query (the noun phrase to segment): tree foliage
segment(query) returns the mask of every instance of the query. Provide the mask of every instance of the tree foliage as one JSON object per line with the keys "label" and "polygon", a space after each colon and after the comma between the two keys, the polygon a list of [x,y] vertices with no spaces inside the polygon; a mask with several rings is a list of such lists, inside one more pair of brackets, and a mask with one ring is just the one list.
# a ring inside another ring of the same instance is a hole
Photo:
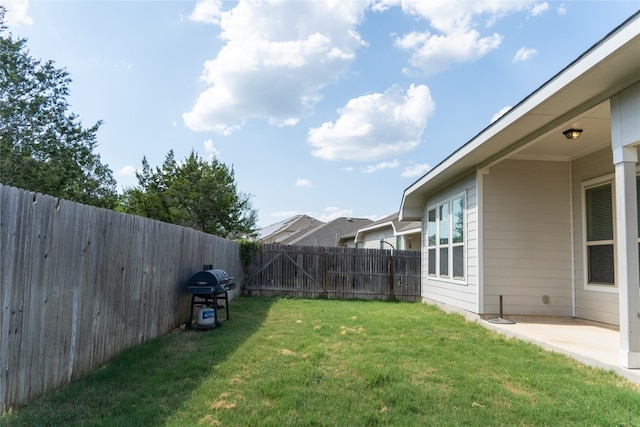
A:
{"label": "tree foliage", "polygon": [[117,201],[116,182],[108,165],[101,163],[99,154],[94,152],[97,145],[96,135],[101,122],[85,129],[77,115],[68,112],[69,85],[71,80],[67,71],[55,67],[52,61],[42,62],[31,57],[26,47],[26,39],[13,39],[10,34],[5,36],[6,26],[4,22],[5,7],[0,6],[0,182],[10,185],[82,203],[109,208],[115,207]]}
{"label": "tree foliage", "polygon": [[161,167],[151,168],[145,156],[142,160],[142,169],[136,173],[139,185],[125,190],[120,203],[120,209],[126,212],[193,228],[205,232],[227,238],[235,238],[255,235],[257,214],[253,208],[249,196],[237,191],[233,170],[214,158],[209,163],[193,152],[181,163],[175,161],[173,149],[166,156]]}

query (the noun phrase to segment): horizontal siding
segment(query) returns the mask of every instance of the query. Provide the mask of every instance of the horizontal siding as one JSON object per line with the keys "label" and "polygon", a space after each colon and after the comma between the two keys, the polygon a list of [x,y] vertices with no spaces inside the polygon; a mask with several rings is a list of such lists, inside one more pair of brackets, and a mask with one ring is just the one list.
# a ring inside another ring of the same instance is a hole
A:
{"label": "horizontal siding", "polygon": [[[508,160],[492,167],[483,180],[483,210],[484,314],[499,313],[499,296],[503,294],[503,308],[505,314],[536,315],[571,315],[572,310],[571,267],[571,219],[570,214],[569,163],[557,162]],[[550,297],[546,304],[543,300],[544,296]]]}
{"label": "horizontal siding", "polygon": [[[388,242],[395,246],[395,238],[393,229],[390,227],[384,229],[378,230],[374,230],[370,232],[366,232],[363,243],[358,244],[359,248],[372,249],[381,249],[380,240],[384,238]],[[387,248],[389,248],[386,244]]]}
{"label": "horizontal siding", "polygon": [[582,318],[612,324],[619,325],[619,297],[617,293],[602,292],[585,288],[584,265],[585,267],[583,235],[583,200],[582,187],[584,182],[597,178],[609,175],[614,173],[612,153],[610,147],[576,160],[572,163],[573,185],[572,192],[574,203],[575,253],[574,251],[575,262],[576,316]]}
{"label": "horizontal siding", "polygon": [[[582,297],[576,299],[576,306],[580,308],[577,317],[615,325],[619,325],[619,318],[618,309],[619,305],[618,298],[618,294],[603,293],[599,293],[598,298],[594,298],[592,294],[595,294],[596,292],[587,293],[581,292]],[[587,299],[583,297],[587,295]]]}

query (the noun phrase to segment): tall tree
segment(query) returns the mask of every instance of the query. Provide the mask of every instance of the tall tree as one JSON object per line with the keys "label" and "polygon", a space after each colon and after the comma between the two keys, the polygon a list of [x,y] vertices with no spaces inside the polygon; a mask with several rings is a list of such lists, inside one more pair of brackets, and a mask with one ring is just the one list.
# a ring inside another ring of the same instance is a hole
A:
{"label": "tall tree", "polygon": [[68,102],[70,78],[66,69],[57,69],[52,61],[42,62],[31,57],[26,47],[26,39],[13,39],[10,34],[5,36],[6,28],[4,22],[5,8],[0,5],[0,182],[10,185],[100,207],[114,208],[117,201],[116,182],[108,165],[101,163],[99,154],[95,153],[97,142],[96,135],[101,122],[85,129],[77,115],[68,112]]}
{"label": "tall tree", "polygon": [[166,156],[162,166],[152,169],[144,157],[142,161],[142,169],[136,173],[138,186],[126,189],[121,199],[121,210],[131,213],[189,227],[226,238],[235,238],[255,235],[257,214],[253,208],[249,196],[237,191],[233,169],[226,166],[215,158],[208,162],[193,152],[181,164],[175,160],[173,149]]}

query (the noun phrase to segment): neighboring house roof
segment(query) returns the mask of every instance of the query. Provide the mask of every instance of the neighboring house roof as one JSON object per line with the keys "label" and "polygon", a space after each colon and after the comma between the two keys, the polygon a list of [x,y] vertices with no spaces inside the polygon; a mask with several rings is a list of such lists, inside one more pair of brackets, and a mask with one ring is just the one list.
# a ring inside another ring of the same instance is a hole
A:
{"label": "neighboring house roof", "polygon": [[402,221],[398,220],[396,227],[396,234],[399,235],[412,234],[417,233],[421,233],[421,221]]}
{"label": "neighboring house roof", "polygon": [[364,238],[364,235],[372,231],[390,227],[393,231],[394,236],[398,235],[416,233],[421,233],[421,221],[403,221],[399,219],[399,213],[396,212],[381,219],[369,225],[358,230],[355,236],[355,242],[362,242]]}
{"label": "neighboring house roof", "polygon": [[339,242],[339,238],[346,234],[350,234],[355,235],[358,229],[372,223],[371,219],[361,218],[354,218],[342,217],[325,224],[320,224],[302,234],[297,234],[281,242],[282,244],[293,245],[320,246],[338,246]]}
{"label": "neighboring house roof", "polygon": [[[478,169],[482,170],[506,158],[554,158],[560,160],[570,160],[596,149],[602,141],[610,138],[609,118],[610,114],[608,99],[623,88],[629,86],[640,78],[640,37],[638,33],[640,22],[640,13],[636,13],[539,88],[412,184],[404,191],[400,211],[400,219],[417,220],[422,218],[425,198]],[[590,130],[582,135],[579,144],[561,144],[563,130],[577,126]]]}
{"label": "neighboring house roof", "polygon": [[281,243],[295,235],[300,235],[307,232],[307,231],[325,223],[314,218],[304,215],[297,215],[287,219],[258,230],[258,240],[263,243]]}

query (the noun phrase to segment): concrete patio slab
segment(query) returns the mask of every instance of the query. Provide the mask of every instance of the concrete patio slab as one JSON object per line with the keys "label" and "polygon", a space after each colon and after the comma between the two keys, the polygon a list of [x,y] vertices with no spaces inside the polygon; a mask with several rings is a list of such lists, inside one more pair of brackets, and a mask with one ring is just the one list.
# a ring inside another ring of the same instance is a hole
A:
{"label": "concrete patio slab", "polygon": [[620,366],[618,360],[618,353],[620,342],[619,330],[612,326],[574,318],[515,316],[504,316],[509,320],[515,321],[515,324],[503,324],[493,323],[487,320],[479,320],[482,325],[506,336],[516,338],[536,344],[546,349],[564,354],[585,364],[613,371],[632,382],[640,384],[640,369],[627,369]]}

